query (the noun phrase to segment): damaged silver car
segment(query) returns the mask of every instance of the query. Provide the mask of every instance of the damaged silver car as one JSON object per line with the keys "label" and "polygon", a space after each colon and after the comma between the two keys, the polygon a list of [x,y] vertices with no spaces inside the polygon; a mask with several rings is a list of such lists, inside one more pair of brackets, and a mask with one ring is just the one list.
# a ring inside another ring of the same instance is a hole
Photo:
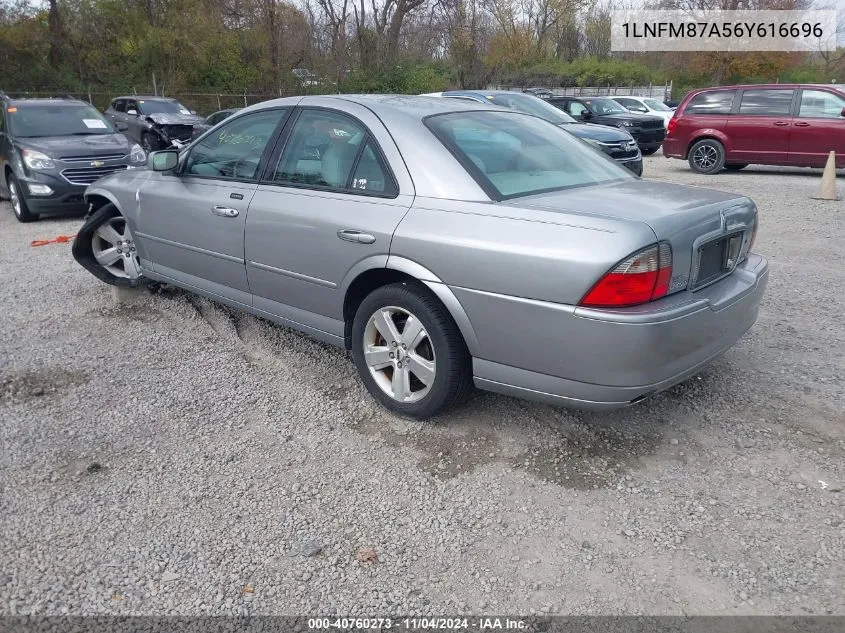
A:
{"label": "damaged silver car", "polygon": [[114,99],[105,112],[105,116],[115,123],[125,123],[126,127],[125,136],[140,144],[147,153],[168,148],[180,148],[189,142],[194,134],[194,127],[203,123],[204,119],[175,99],[155,96],[127,96]]}

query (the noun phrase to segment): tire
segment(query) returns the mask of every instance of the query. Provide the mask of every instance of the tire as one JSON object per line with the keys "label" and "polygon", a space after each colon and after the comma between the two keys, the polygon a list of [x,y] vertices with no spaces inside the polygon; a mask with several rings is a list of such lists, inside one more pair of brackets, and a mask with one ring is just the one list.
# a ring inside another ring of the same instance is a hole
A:
{"label": "tire", "polygon": [[[403,282],[380,287],[365,298],[357,310],[352,327],[352,355],[360,376],[370,394],[386,408],[399,415],[419,419],[429,418],[463,401],[468,395],[472,385],[471,358],[456,324],[444,306],[423,285],[412,282]],[[401,368],[399,393],[405,396],[396,396],[396,372]],[[388,318],[393,325],[392,333],[385,337],[383,331],[390,328]],[[412,339],[402,337],[422,331]],[[417,324],[409,331],[409,324]],[[365,347],[371,351],[365,354]]]}
{"label": "tire", "polygon": [[150,283],[141,272],[133,238],[124,218],[113,204],[107,204],[96,211],[90,216],[79,231],[73,243],[72,252],[74,259],[100,280],[114,286],[135,288]]}
{"label": "tire", "polygon": [[725,160],[725,153],[723,145],[718,141],[714,139],[703,139],[693,144],[689,151],[688,158],[689,165],[695,172],[708,175],[717,173],[722,170]]}
{"label": "tire", "polygon": [[9,196],[14,215],[19,222],[26,223],[39,220],[39,215],[31,213],[22,189],[17,179],[14,174],[9,174],[8,180]]}
{"label": "tire", "polygon": [[659,148],[659,146],[657,147],[641,149],[642,154],[647,156],[655,154]]}
{"label": "tire", "polygon": [[743,169],[749,165],[747,164],[740,164],[734,163],[732,164],[725,164],[724,167],[727,171],[738,171]]}
{"label": "tire", "polygon": [[158,151],[161,147],[161,143],[159,142],[158,138],[146,132],[142,132],[141,145],[145,152],[149,155],[150,152]]}

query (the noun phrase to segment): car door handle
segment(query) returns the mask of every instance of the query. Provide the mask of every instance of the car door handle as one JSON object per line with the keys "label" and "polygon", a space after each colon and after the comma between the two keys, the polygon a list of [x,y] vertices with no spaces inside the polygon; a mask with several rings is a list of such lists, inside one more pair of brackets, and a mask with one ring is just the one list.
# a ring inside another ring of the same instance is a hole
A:
{"label": "car door handle", "polygon": [[773,123],[773,125],[778,126],[787,126],[788,124],[788,122],[784,121],[777,121]]}
{"label": "car door handle", "polygon": [[373,244],[376,240],[375,236],[355,230],[341,230],[337,232],[337,236],[342,240],[352,242],[366,244]]}
{"label": "car door handle", "polygon": [[239,211],[233,208],[222,206],[212,206],[212,213],[219,216],[232,218],[239,216]]}
{"label": "car door handle", "polygon": [[805,122],[796,122],[795,121],[794,126],[799,127],[809,127],[810,125],[809,123]]}

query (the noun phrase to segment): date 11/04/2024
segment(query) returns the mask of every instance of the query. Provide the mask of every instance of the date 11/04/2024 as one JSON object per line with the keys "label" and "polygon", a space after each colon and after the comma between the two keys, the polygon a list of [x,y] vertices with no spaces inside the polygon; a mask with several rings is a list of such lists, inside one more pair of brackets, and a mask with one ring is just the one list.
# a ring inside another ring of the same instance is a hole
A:
{"label": "date 11/04/2024", "polygon": [[322,631],[390,630],[395,629],[405,631],[456,630],[461,631],[525,630],[529,627],[526,621],[518,618],[496,617],[451,617],[447,618],[429,617],[390,619],[392,618],[350,618],[324,617],[324,618],[308,618],[308,630],[313,631]]}

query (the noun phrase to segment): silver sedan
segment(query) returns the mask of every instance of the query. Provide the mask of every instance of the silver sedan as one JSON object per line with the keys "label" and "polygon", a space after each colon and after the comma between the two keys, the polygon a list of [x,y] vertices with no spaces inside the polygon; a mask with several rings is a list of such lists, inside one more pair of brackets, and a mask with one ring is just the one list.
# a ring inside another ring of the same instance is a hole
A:
{"label": "silver sedan", "polygon": [[153,153],[149,169],[118,172],[90,186],[86,195],[92,209],[72,248],[77,261],[106,283],[132,287],[151,281],[173,284],[350,350],[363,383],[375,398],[396,413],[424,419],[461,400],[474,386],[516,396],[594,410],[627,406],[686,379],[734,344],[755,321],[769,271],[765,259],[751,252],[758,223],[756,206],[748,198],[706,189],[644,181],[550,123],[528,115],[451,100],[395,95],[284,98],[246,108],[207,132],[184,150]]}

